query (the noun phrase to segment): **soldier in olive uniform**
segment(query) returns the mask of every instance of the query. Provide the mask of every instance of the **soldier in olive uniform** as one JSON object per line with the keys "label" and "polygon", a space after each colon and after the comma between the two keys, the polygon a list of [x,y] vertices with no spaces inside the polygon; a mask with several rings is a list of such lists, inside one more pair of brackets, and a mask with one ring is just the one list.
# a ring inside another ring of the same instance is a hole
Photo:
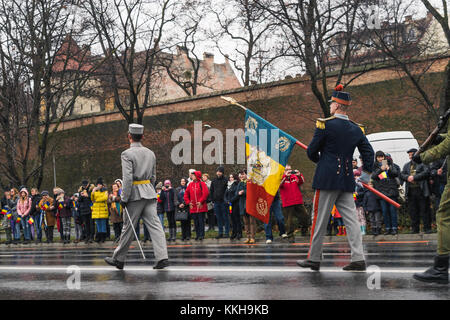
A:
{"label": "soldier in olive uniform", "polygon": [[[422,273],[416,273],[413,277],[417,280],[428,282],[433,282],[445,284],[448,284],[448,275],[450,246],[450,186],[448,182],[444,189],[436,216],[437,232],[438,243],[437,250],[437,254],[434,259],[434,266],[433,266]],[[427,164],[442,158],[447,157],[447,164],[450,154],[450,136],[449,131],[442,142],[436,146],[412,158],[417,163],[423,163]],[[447,182],[449,181],[450,175],[447,171]]]}

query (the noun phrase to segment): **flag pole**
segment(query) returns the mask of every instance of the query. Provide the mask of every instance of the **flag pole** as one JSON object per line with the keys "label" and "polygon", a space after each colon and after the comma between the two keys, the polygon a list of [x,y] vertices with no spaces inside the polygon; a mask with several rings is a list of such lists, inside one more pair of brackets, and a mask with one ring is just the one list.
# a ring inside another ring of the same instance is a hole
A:
{"label": "flag pole", "polygon": [[[397,208],[400,208],[401,205],[383,194],[377,190],[365,183],[360,181],[360,182],[363,186],[363,187],[367,189],[382,199],[393,205]],[[247,108],[238,103],[234,98],[222,96],[220,97],[224,100],[225,100],[234,105],[236,105],[247,111]],[[305,150],[307,150],[308,146],[304,144],[298,140],[297,139],[296,144]]]}

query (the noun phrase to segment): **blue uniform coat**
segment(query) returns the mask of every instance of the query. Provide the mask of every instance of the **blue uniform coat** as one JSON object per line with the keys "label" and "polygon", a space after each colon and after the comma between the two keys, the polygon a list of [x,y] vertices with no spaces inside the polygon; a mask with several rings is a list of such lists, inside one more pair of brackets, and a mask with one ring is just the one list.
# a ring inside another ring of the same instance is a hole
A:
{"label": "blue uniform coat", "polygon": [[345,192],[354,192],[355,188],[355,183],[352,166],[352,161],[355,148],[357,147],[362,157],[363,163],[363,171],[371,174],[373,165],[374,153],[373,149],[364,134],[362,128],[345,117],[343,119],[334,116],[326,119],[318,119],[317,126],[313,138],[308,147],[307,154],[310,159],[317,164],[312,186],[315,190],[341,190]]}

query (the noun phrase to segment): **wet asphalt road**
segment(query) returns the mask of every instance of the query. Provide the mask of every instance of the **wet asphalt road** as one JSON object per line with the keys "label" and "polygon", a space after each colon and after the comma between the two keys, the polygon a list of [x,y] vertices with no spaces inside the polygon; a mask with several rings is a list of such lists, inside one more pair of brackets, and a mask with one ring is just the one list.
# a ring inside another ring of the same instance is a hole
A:
{"label": "wet asphalt road", "polygon": [[[309,247],[307,243],[286,244],[288,243],[245,245],[241,244],[177,245],[169,246],[170,267],[163,270],[153,270],[154,258],[150,246],[145,246],[146,262],[142,258],[138,248],[131,249],[124,270],[118,270],[105,264],[102,258],[112,254],[113,246],[92,244],[90,248],[33,246],[26,248],[0,246],[0,295],[2,299],[149,299],[175,300],[179,299],[194,300],[242,300],[359,299],[365,300],[380,299],[407,299],[448,300],[450,296],[450,285],[424,284],[412,279],[412,273],[429,268],[437,246],[434,241],[405,241],[396,243],[364,243],[367,265],[380,268],[362,272],[345,272],[340,269],[349,262],[350,252],[347,242],[327,243],[324,247],[324,258],[320,273],[296,267],[296,260],[305,258]],[[80,288],[68,288],[67,281],[69,277],[76,278],[67,268],[73,265],[80,267]]]}

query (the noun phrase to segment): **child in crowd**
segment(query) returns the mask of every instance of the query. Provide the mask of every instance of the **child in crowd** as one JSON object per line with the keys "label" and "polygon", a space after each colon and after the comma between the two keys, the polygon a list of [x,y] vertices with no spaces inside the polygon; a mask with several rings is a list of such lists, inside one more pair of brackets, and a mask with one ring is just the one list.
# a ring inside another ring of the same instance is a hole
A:
{"label": "child in crowd", "polygon": [[69,204],[69,207],[71,211],[74,221],[76,240],[75,238],[74,243],[78,243],[81,239],[82,233],[82,224],[78,201],[79,199],[79,194],[75,193],[72,198]]}
{"label": "child in crowd", "polygon": [[[363,200],[363,206],[364,210],[367,214],[370,220],[371,230],[371,235],[378,235],[381,233],[382,223],[382,216],[381,209],[378,197],[373,193],[365,189]],[[372,183],[368,184],[373,187]]]}
{"label": "child in crowd", "polygon": [[330,219],[327,228],[327,235],[330,236],[332,235],[332,229],[334,228],[336,233],[336,229],[337,231],[337,236],[345,236],[346,232],[342,217],[339,213],[335,205],[333,208],[331,212]]}
{"label": "child in crowd", "polygon": [[364,235],[366,234],[366,221],[364,211],[362,204],[362,203],[364,196],[364,188],[358,181],[359,176],[361,175],[358,169],[353,170],[353,171],[356,183],[355,191],[353,195],[354,196],[357,214],[357,218],[360,225],[361,230],[361,234]]}

